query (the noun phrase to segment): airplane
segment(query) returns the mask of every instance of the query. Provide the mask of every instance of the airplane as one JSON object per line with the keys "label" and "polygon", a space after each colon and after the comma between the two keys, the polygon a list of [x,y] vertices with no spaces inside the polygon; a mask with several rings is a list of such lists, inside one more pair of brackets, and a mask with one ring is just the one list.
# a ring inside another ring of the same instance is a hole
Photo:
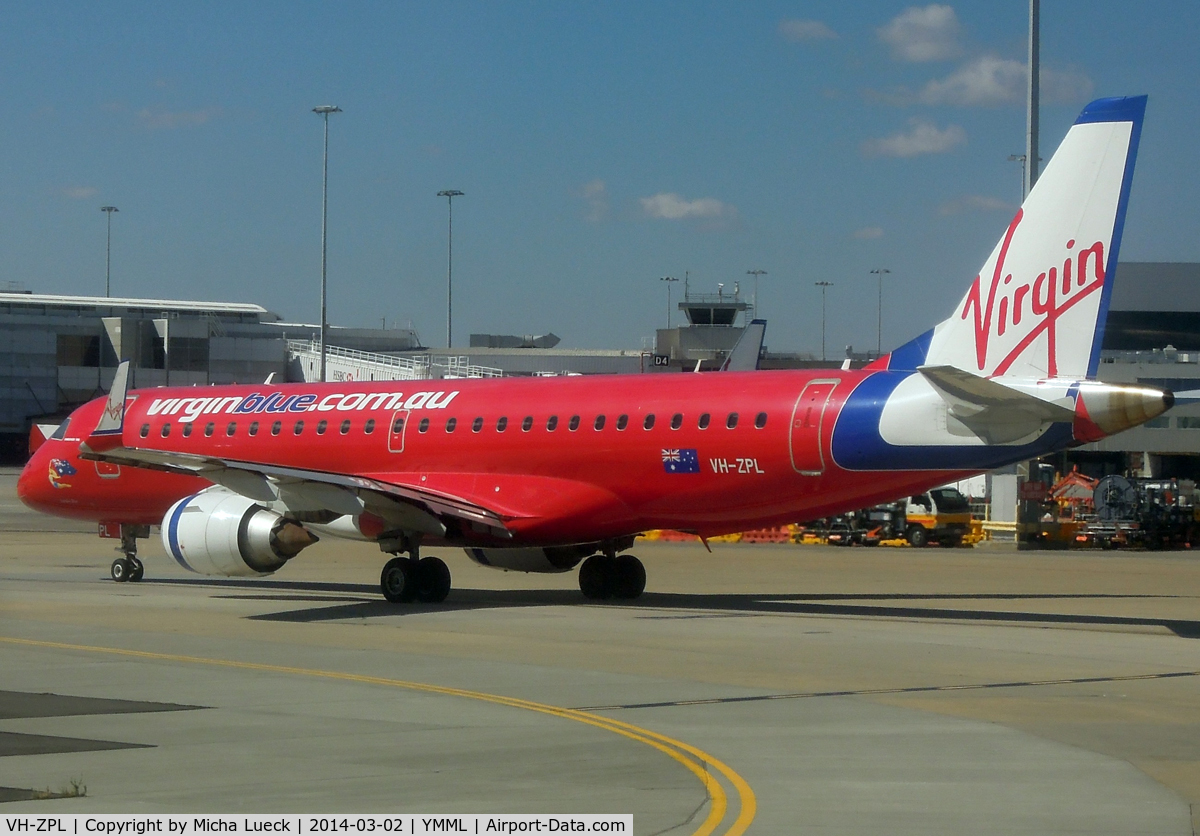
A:
{"label": "airplane", "polygon": [[452,589],[447,564],[421,550],[457,546],[482,566],[526,572],[578,572],[580,590],[589,599],[633,600],[645,590],[646,568],[630,550],[641,531],[670,528],[710,536],[818,518],[929,489],[961,478],[1109,436],[1162,414],[1175,402],[1171,391],[1138,385],[1112,385],[1095,380],[1146,101],[1143,96],[1096,100],[1085,107],[953,312],[935,327],[862,368],[575,377],[237,385],[129,390],[129,363],[119,365],[110,394],[78,408],[34,454],[18,481],[19,498],[37,511],[98,521],[102,535],[120,536],[122,555],[110,567],[113,580],[136,581],[145,573],[135,543],[159,525],[165,550],[184,568],[209,576],[271,575],[323,535],[373,541],[388,556],[379,584],[387,601],[441,602]]}

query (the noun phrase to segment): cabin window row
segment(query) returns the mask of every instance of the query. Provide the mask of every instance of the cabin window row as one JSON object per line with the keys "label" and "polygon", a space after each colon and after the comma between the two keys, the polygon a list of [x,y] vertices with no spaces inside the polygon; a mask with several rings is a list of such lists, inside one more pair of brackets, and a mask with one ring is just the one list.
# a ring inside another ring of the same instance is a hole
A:
{"label": "cabin window row", "polygon": [[[593,417],[592,426],[595,431],[602,431],[607,424],[607,417],[603,413]],[[682,428],[685,416],[681,413],[676,413],[671,416],[669,425],[672,430],[678,430]],[[735,429],[739,422],[739,412],[729,412],[724,420],[726,428]],[[703,430],[708,429],[712,422],[711,413],[702,413],[697,420],[697,428]],[[558,415],[551,415],[546,419],[545,430],[549,432],[556,431],[560,423]],[[571,415],[567,422],[567,429],[573,432],[578,430],[582,422],[581,415]],[[615,427],[618,431],[625,431],[629,424],[629,415],[621,414],[616,418]],[[762,429],[767,425],[767,412],[756,413],[754,424],[755,429]],[[482,416],[475,418],[471,424],[471,431],[476,434],[484,430],[485,420]],[[653,429],[656,423],[656,415],[652,413],[645,416],[642,423],[644,431]],[[452,433],[457,429],[458,421],[457,417],[449,417],[443,426],[447,433]],[[525,416],[521,423],[521,430],[526,433],[533,429],[535,419],[531,416]],[[496,432],[505,432],[508,427],[508,417],[502,416],[496,420],[495,427]],[[431,426],[431,418],[423,417],[418,424],[418,432],[423,434],[428,432]]]}
{"label": "cabin window row", "polygon": [[[328,420],[323,419],[315,423],[315,430],[318,435],[325,435],[330,429]],[[236,435],[239,422],[233,421],[226,424],[223,430],[225,436],[232,437]],[[203,437],[211,437],[218,431],[215,422],[207,422],[203,428]],[[279,436],[283,430],[283,421],[276,420],[269,426],[270,435]],[[194,424],[190,422],[181,423],[181,435],[186,438],[191,437],[194,431]],[[369,435],[375,431],[376,425],[375,419],[367,419],[362,426],[363,433]],[[259,434],[261,427],[260,421],[252,421],[247,428],[247,434],[253,437]],[[305,420],[296,420],[290,429],[294,435],[301,435],[305,428]],[[352,427],[351,419],[341,421],[338,431],[339,435],[348,435]],[[168,421],[160,427],[160,435],[164,438],[170,437],[173,425]],[[150,433],[151,427],[149,423],[141,425],[139,436],[146,439]],[[403,429],[403,419],[397,419],[394,433]]]}
{"label": "cabin window row", "polygon": [[[729,412],[724,422],[727,429],[736,429],[739,421],[739,412]],[[682,412],[671,415],[669,425],[672,430],[681,430],[684,418]],[[697,427],[703,431],[711,425],[711,413],[702,413],[697,420]],[[620,414],[614,424],[618,432],[627,429],[630,417],[626,414]],[[570,432],[577,431],[581,424],[581,415],[571,415],[566,423]],[[592,420],[594,431],[602,431],[607,423],[606,415],[600,414]],[[559,420],[557,414],[547,417],[545,430],[552,433],[558,428]],[[642,422],[644,431],[654,429],[657,417],[652,413],[646,415]],[[226,437],[236,436],[239,422],[233,421],[226,424],[223,431]],[[329,429],[329,422],[323,418],[315,424],[316,435],[325,435]],[[756,429],[765,428],[768,414],[760,411],[755,417],[754,425]],[[203,428],[204,438],[212,437],[217,431],[216,422],[207,422]],[[398,416],[392,423],[391,433],[398,434],[404,430],[404,419]],[[181,425],[181,435],[186,438],[191,437],[194,431],[193,422],[185,422]],[[526,432],[533,430],[534,420],[532,416],[525,416],[521,423],[521,431]],[[364,434],[369,435],[375,431],[376,419],[366,419],[362,428]],[[506,432],[509,418],[502,416],[495,421],[496,432]],[[259,421],[252,421],[246,429],[250,437],[258,436],[261,426]],[[296,420],[290,429],[294,435],[301,435],[305,428],[305,420]],[[427,433],[431,425],[431,418],[423,417],[418,424],[418,433]],[[473,433],[481,432],[485,423],[483,417],[476,417],[470,426]],[[270,426],[270,435],[279,436],[283,430],[283,421],[276,420]],[[352,427],[351,419],[341,421],[338,431],[340,435],[348,435]],[[452,433],[457,429],[457,417],[449,417],[444,426],[446,433]],[[160,436],[167,439],[172,433],[172,423],[166,422],[160,426]],[[145,438],[150,435],[151,425],[147,423],[140,427],[140,437]]]}

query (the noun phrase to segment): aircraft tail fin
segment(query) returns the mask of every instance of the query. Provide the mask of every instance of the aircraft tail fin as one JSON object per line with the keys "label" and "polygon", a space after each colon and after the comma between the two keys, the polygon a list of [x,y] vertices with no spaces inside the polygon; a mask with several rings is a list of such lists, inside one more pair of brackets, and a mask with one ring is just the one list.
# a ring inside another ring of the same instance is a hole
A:
{"label": "aircraft tail fin", "polygon": [[722,371],[750,371],[757,370],[765,337],[766,320],[754,319],[746,327],[738,341],[725,360],[720,369]]}
{"label": "aircraft tail fin", "polygon": [[1061,378],[1095,377],[1111,293],[1147,96],[1099,99],[1084,108],[952,315],[934,328],[872,364],[874,368],[915,370],[921,366],[952,366],[982,377]]}

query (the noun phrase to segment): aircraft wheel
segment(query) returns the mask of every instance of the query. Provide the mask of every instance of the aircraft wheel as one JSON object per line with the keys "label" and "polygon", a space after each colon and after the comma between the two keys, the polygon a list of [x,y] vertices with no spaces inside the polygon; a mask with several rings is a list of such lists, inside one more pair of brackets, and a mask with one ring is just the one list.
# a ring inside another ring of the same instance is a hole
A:
{"label": "aircraft wheel", "polygon": [[413,577],[412,562],[407,558],[396,557],[390,560],[385,564],[381,573],[380,584],[382,593],[386,600],[393,603],[399,603],[411,601],[414,597],[416,584]]}
{"label": "aircraft wheel", "polygon": [[914,547],[923,547],[927,545],[929,537],[927,529],[919,525],[914,525],[908,529],[907,536],[908,542]]}
{"label": "aircraft wheel", "polygon": [[110,567],[110,577],[116,582],[125,582],[129,580],[134,569],[127,558],[122,557],[114,560]]}
{"label": "aircraft wheel", "polygon": [[442,560],[436,557],[426,557],[421,559],[417,565],[415,573],[415,599],[424,603],[441,603],[448,595],[452,585],[450,570]]}
{"label": "aircraft wheel", "polygon": [[616,557],[612,568],[616,570],[614,574],[613,594],[614,598],[629,600],[635,599],[641,595],[644,590],[646,582],[646,572],[643,564],[638,558],[630,554],[624,554]]}
{"label": "aircraft wheel", "polygon": [[134,557],[126,558],[131,565],[131,570],[128,579],[131,582],[137,582],[143,579],[145,570],[144,565],[138,558]]}
{"label": "aircraft wheel", "polygon": [[597,600],[604,600],[613,596],[613,579],[615,564],[615,560],[605,555],[593,555],[583,562],[579,574],[579,586],[586,598]]}

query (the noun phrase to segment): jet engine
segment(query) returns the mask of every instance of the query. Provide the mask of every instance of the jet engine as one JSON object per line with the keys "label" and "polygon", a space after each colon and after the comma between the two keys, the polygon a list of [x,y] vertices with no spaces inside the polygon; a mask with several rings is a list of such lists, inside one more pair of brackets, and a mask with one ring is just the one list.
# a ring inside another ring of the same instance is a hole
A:
{"label": "jet engine", "polygon": [[530,573],[559,573],[571,570],[584,558],[596,552],[598,547],[594,544],[561,547],[531,548],[470,548],[465,550],[469,557],[478,564],[492,568]]}
{"label": "jet engine", "polygon": [[186,569],[203,575],[252,576],[273,573],[318,538],[303,526],[241,495],[218,486],[181,499],[168,510],[162,524],[162,540],[167,551]]}

